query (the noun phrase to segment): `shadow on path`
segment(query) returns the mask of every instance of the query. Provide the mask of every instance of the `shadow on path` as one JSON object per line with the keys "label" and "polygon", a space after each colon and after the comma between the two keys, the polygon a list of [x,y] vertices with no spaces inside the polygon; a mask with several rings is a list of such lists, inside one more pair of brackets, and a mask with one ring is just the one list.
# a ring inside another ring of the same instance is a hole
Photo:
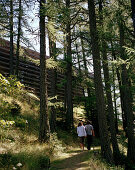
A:
{"label": "shadow on path", "polygon": [[84,151],[78,150],[72,150],[74,151],[69,151],[66,156],[67,157],[62,158],[64,157],[62,155],[59,160],[54,160],[56,161],[52,162],[50,170],[90,170],[89,160],[91,155],[91,151],[86,151],[88,150]]}

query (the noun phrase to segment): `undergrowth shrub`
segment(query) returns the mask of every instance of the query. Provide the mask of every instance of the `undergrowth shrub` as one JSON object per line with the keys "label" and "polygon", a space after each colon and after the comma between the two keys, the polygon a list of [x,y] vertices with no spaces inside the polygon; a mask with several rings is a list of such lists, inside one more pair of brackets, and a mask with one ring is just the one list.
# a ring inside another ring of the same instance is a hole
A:
{"label": "undergrowth shrub", "polygon": [[26,122],[28,121],[21,117],[16,117],[15,121],[15,125],[16,127],[20,127],[21,130],[22,128],[22,130],[27,127],[28,122]]}
{"label": "undergrowth shrub", "polygon": [[1,73],[0,76],[0,92],[9,96],[11,96],[15,98],[19,97],[17,96],[22,94],[26,91],[22,90],[24,89],[24,85],[22,84],[18,81],[16,76],[12,75],[7,78],[5,78]]}
{"label": "undergrowth shrub", "polygon": [[34,159],[30,162],[32,163],[28,165],[30,165],[29,168],[31,170],[47,169],[49,169],[50,165],[50,160],[47,156],[43,155],[39,155],[35,157],[32,158]]}
{"label": "undergrowth shrub", "polygon": [[0,126],[1,128],[5,128],[6,129],[10,127],[14,124],[16,123],[14,121],[10,121],[0,120]]}
{"label": "undergrowth shrub", "polygon": [[21,113],[21,107],[18,103],[14,101],[10,103],[6,101],[5,102],[2,98],[0,101],[1,102],[0,105],[0,118],[6,120],[14,120],[14,119],[15,116],[19,116]]}
{"label": "undergrowth shrub", "polygon": [[9,154],[0,154],[0,167],[3,168],[9,167],[12,161],[11,160],[11,154],[7,153]]}
{"label": "undergrowth shrub", "polygon": [[0,115],[1,119],[8,119],[8,117],[10,116],[11,104],[7,101],[2,100],[4,99],[0,99]]}
{"label": "undergrowth shrub", "polygon": [[21,107],[18,103],[14,101],[10,103],[1,99],[0,108],[0,127],[4,128],[8,128],[12,125],[14,124],[16,127],[25,128],[26,128],[26,127],[28,123],[26,119],[21,116]]}
{"label": "undergrowth shrub", "polygon": [[63,152],[65,148],[62,144],[62,140],[59,140],[57,136],[57,133],[52,133],[50,136],[50,154],[56,154],[54,155],[61,153],[59,152]]}
{"label": "undergrowth shrub", "polygon": [[9,169],[13,169],[13,167],[17,169],[22,169],[20,168],[27,170],[38,170],[40,169],[45,170],[49,169],[50,165],[50,161],[49,157],[40,153],[41,154],[34,154],[36,155],[32,154],[24,153],[14,154],[8,153],[6,154],[0,154],[0,167],[3,168]]}
{"label": "undergrowth shrub", "polygon": [[75,132],[70,132],[70,133],[66,131],[64,131],[60,129],[59,128],[57,135],[59,140],[62,140],[63,144],[69,146],[69,145],[73,146],[75,143],[77,139],[77,135],[75,130]]}
{"label": "undergrowth shrub", "polygon": [[14,101],[13,100],[11,107],[11,114],[12,116],[16,116],[20,115],[21,111],[21,106],[17,103]]}

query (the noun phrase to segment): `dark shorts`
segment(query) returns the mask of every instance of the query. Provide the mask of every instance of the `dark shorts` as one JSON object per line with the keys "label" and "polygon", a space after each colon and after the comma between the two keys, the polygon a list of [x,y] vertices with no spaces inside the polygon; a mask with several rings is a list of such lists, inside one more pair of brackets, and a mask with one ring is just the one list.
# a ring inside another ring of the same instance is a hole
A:
{"label": "dark shorts", "polygon": [[83,137],[79,137],[80,141],[80,143],[84,144],[84,142],[85,136],[81,136]]}

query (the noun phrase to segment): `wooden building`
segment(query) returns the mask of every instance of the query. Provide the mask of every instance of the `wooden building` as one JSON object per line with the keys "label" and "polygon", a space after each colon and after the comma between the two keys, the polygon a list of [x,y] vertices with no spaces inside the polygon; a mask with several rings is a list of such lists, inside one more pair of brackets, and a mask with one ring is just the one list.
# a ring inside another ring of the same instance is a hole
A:
{"label": "wooden building", "polygon": [[[32,59],[39,60],[39,53],[30,49],[22,48],[23,50],[23,58],[21,57],[19,64],[19,76],[20,82],[24,84],[26,87],[26,88],[31,90],[38,95],[39,94],[40,84],[40,67],[31,61],[26,60],[27,56]],[[9,76],[10,68],[10,42],[2,39],[0,39],[0,73],[2,73],[5,77]],[[51,69],[47,69],[47,74],[48,92],[48,96],[51,96],[51,85],[52,81],[51,81],[53,76],[53,72]],[[77,85],[73,90],[73,95],[76,96],[80,97],[83,96],[83,88],[79,85]],[[65,89],[64,86],[60,87],[61,86],[57,86],[57,94],[58,98],[64,100]],[[57,72],[57,84],[60,84],[64,79],[64,74],[60,73],[62,72]],[[14,57],[13,64],[14,69],[16,65],[16,58]]]}

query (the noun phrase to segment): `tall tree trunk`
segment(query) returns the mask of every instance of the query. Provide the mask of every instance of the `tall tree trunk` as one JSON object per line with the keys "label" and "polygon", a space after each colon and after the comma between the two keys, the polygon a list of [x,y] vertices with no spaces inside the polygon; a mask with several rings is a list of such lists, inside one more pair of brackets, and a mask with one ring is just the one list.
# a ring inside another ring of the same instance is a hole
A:
{"label": "tall tree trunk", "polygon": [[[106,95],[107,99],[108,111],[109,122],[111,137],[111,141],[113,149],[113,156],[116,163],[117,164],[119,160],[120,153],[117,140],[116,134],[115,123],[113,107],[112,97],[111,90],[110,79],[108,66],[107,49],[107,45],[105,39],[105,38],[102,34],[101,39],[102,52],[103,62],[103,68],[105,84]],[[99,9],[100,21],[103,32],[104,31],[103,24],[103,20],[102,9],[103,7],[102,0],[100,0],[99,3]]]}
{"label": "tall tree trunk", "polygon": [[49,140],[50,134],[49,120],[48,113],[48,109],[47,92],[47,80],[46,63],[46,45],[45,24],[45,13],[44,6],[46,2],[45,0],[40,0],[40,121],[39,138],[40,142],[45,142]]}
{"label": "tall tree trunk", "polygon": [[[112,67],[113,81],[114,85],[113,83],[113,94],[114,104],[115,118],[115,126],[116,132],[118,135],[118,117],[117,106],[116,99],[117,101],[116,95],[116,91],[115,78],[115,72],[114,67]],[[112,59],[113,61],[113,56]]]}
{"label": "tall tree trunk", "polygon": [[77,43],[75,44],[76,50],[77,60],[78,64],[79,74],[80,77],[82,73],[81,74],[81,70],[80,59],[78,51],[78,47]]}
{"label": "tall tree trunk", "polygon": [[131,4],[132,14],[133,23],[134,31],[135,34],[135,0],[131,0]]}
{"label": "tall tree trunk", "polygon": [[20,49],[20,43],[21,29],[21,25],[22,11],[22,4],[21,6],[22,0],[19,0],[19,10],[18,23],[18,29],[17,42],[16,56],[16,74],[18,78],[19,67],[18,69],[19,65],[19,59],[20,51],[19,53]]}
{"label": "tall tree trunk", "polygon": [[102,155],[108,162],[113,163],[113,158],[111,149],[110,144],[109,134],[107,124],[107,120],[105,110],[105,105],[103,87],[101,75],[101,69],[100,56],[98,40],[97,28],[96,27],[96,22],[95,7],[94,0],[88,0],[89,17],[90,21],[90,30],[91,36],[92,50],[94,69],[94,80],[95,86],[96,98],[98,113],[99,131],[100,134],[101,148]]}
{"label": "tall tree trunk", "polygon": [[[66,115],[67,105],[67,83],[66,82],[67,78],[65,73],[64,77],[65,81],[64,86],[64,112]],[[64,61],[66,62],[67,59],[66,54],[66,41],[64,38]]]}
{"label": "tall tree trunk", "polygon": [[[90,113],[92,113],[91,107],[90,106],[90,102],[89,101],[91,96],[90,92],[90,88],[88,84],[87,85],[87,90],[88,96],[88,100],[85,101],[86,114],[88,119],[91,120],[92,115],[91,117]],[[82,37],[81,38],[82,53],[84,66],[85,76],[88,77],[88,71],[86,57],[85,53],[84,44]]]}
{"label": "tall tree trunk", "polygon": [[70,14],[70,0],[66,0],[66,7],[68,12],[67,13],[69,19],[68,19],[66,27],[66,32],[67,36],[66,34],[67,49],[66,54],[67,59],[66,57],[67,65],[67,70],[66,74],[67,80],[67,92],[66,90],[67,94],[67,108],[66,119],[67,129],[70,130],[73,128],[73,110],[72,95],[72,61],[71,46],[71,31],[70,27],[71,23]]}
{"label": "tall tree trunk", "polygon": [[104,78],[105,80],[105,87],[107,100],[108,110],[109,123],[111,135],[111,140],[113,148],[113,154],[115,162],[118,163],[119,159],[118,159],[120,155],[120,153],[117,140],[116,135],[115,123],[114,114],[113,108],[112,97],[111,90],[110,81],[109,74],[108,63],[107,59],[106,44],[103,39],[102,42],[102,47],[103,63]]}
{"label": "tall tree trunk", "polygon": [[[119,85],[120,94],[120,98],[122,113],[123,127],[123,128],[126,133],[127,125],[127,121],[126,116],[124,110],[124,103],[123,105],[124,101],[123,103],[124,96],[123,92],[121,86],[122,88],[122,82],[120,76],[119,68],[116,68],[116,72]],[[111,42],[112,55],[115,61],[116,60],[117,60],[114,49],[112,41]]]}
{"label": "tall tree trunk", "polygon": [[[122,64],[122,70],[121,74],[122,84],[122,90],[124,95],[123,98],[124,111],[127,119],[127,129],[128,145],[128,149],[127,153],[128,159],[134,163],[135,163],[135,144],[134,127],[133,123],[134,119],[134,116],[132,106],[133,108],[132,101],[132,96],[130,84],[129,79],[128,71],[126,67],[126,64]],[[124,49],[124,47],[123,47],[125,43],[124,42],[124,32],[123,21],[120,21],[119,28],[120,26],[120,48],[121,58],[125,60],[127,59],[126,56]]]}
{"label": "tall tree trunk", "polygon": [[85,53],[84,44],[82,37],[81,36],[81,41],[82,53],[84,66],[85,76],[89,75],[88,74],[88,71],[86,59]]}
{"label": "tall tree trunk", "polygon": [[13,65],[13,60],[14,54],[13,39],[13,0],[10,0],[10,75],[13,75],[14,73],[14,71],[13,68],[14,70]]}
{"label": "tall tree trunk", "polygon": [[[51,97],[55,97],[56,95],[57,87],[56,85],[57,81],[57,73],[56,69],[52,69],[51,80]],[[56,110],[54,106],[51,106],[50,122],[50,129],[52,133],[56,131]],[[56,62],[56,43],[52,41],[50,37],[49,36],[49,41],[50,57],[52,57]],[[51,102],[55,103],[56,101],[56,99],[54,98]]]}

